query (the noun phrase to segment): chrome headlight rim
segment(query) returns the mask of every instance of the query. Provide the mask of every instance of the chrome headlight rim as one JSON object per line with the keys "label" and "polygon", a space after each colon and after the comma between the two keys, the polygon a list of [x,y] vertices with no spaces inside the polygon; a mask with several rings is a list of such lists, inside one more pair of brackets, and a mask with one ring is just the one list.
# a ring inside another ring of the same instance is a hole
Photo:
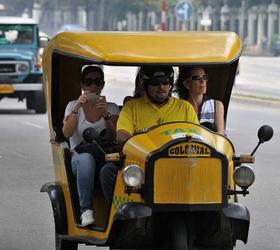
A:
{"label": "chrome headlight rim", "polygon": [[25,62],[20,62],[22,63],[17,63],[16,67],[17,71],[17,72],[24,73],[28,72],[29,70],[29,64]]}
{"label": "chrome headlight rim", "polygon": [[247,189],[249,187],[254,183],[255,179],[255,174],[252,168],[246,165],[241,165],[234,170],[233,175],[233,179],[236,185],[243,189]]}
{"label": "chrome headlight rim", "polygon": [[127,165],[122,172],[122,179],[126,186],[134,188],[139,186],[143,183],[144,179],[144,174],[142,169],[139,165],[135,164],[129,164],[131,165]]}

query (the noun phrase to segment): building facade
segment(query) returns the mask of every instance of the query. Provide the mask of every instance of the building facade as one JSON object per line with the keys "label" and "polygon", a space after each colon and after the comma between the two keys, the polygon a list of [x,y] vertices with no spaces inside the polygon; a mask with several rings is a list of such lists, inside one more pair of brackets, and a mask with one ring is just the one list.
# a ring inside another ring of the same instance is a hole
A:
{"label": "building facade", "polygon": [[[166,15],[166,29],[171,31],[176,30],[214,30],[233,31],[239,34],[247,51],[256,52],[268,51],[271,44],[273,35],[280,33],[280,7],[273,1],[268,5],[254,6],[246,11],[244,4],[239,8],[231,8],[226,5],[219,7],[213,8],[209,6],[202,9],[195,9],[192,18],[187,21],[182,21],[177,18],[174,12],[174,6],[168,8]],[[33,17],[39,21],[43,30],[52,35],[56,33],[61,25],[72,22],[74,16],[77,23],[91,30],[127,30],[132,31],[149,30],[153,30],[161,24],[161,12],[150,12],[146,10],[141,11],[137,14],[133,13],[127,13],[126,18],[122,20],[118,20],[113,15],[106,18],[102,24],[97,24],[94,17],[98,14],[93,10],[86,11],[79,9],[74,13],[72,9],[68,8],[58,9],[49,12],[48,15],[44,15],[38,4],[34,6]]]}

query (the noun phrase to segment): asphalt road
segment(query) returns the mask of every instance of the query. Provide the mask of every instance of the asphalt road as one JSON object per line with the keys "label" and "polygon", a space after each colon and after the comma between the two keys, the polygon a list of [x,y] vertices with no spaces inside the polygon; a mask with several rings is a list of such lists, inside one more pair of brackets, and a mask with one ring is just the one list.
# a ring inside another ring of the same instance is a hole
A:
{"label": "asphalt road", "polygon": [[[1,168],[0,183],[1,196],[0,201],[0,220],[1,224],[0,231],[0,250],[45,250],[54,249],[54,227],[50,203],[47,195],[39,192],[42,184],[52,180],[52,161],[49,141],[47,115],[37,115],[24,110],[25,105],[11,100],[3,100],[0,104],[0,164]],[[227,132],[229,137],[236,147],[236,153],[250,153],[258,141],[256,134],[259,127],[264,124],[271,124],[275,130],[274,138],[266,144],[262,145],[256,154],[256,163],[254,167],[256,174],[256,181],[250,190],[250,195],[244,198],[240,198],[241,202],[247,205],[251,212],[251,225],[248,245],[238,244],[236,249],[265,250],[263,249],[275,250],[279,249],[280,241],[279,237],[280,223],[280,218],[278,214],[280,203],[279,191],[280,187],[279,177],[280,173],[279,163],[280,159],[279,149],[280,131],[280,119],[279,106],[267,106],[235,100],[230,106]],[[81,247],[78,249],[95,249],[92,247]],[[14,109],[6,110],[8,105]]]}
{"label": "asphalt road", "polygon": [[251,222],[248,242],[246,246],[239,243],[237,249],[260,250],[280,250],[280,240],[279,236],[280,228],[280,222],[279,211],[280,203],[279,192],[280,184],[279,180],[280,172],[279,164],[280,158],[280,146],[279,142],[280,138],[280,117],[279,106],[275,105],[271,105],[264,103],[248,103],[241,101],[235,100],[230,107],[228,119],[228,136],[234,144],[237,154],[246,153],[251,153],[257,142],[257,129],[264,124],[271,125],[274,129],[274,137],[268,142],[261,145],[256,153],[256,162],[253,166],[256,174],[256,181],[250,189],[250,194],[245,197],[240,196],[238,200],[249,208],[251,216]]}
{"label": "asphalt road", "polygon": [[[32,112],[25,110],[25,103],[18,103],[14,100],[3,99],[0,103],[0,188],[0,250],[47,250],[54,249],[54,226],[51,207],[48,196],[39,192],[41,185],[53,179],[52,166],[47,119],[47,115],[37,115]],[[250,189],[250,194],[245,197],[240,197],[240,202],[246,205],[251,213],[251,223],[248,244],[244,246],[240,242],[235,249],[262,250],[280,250],[280,219],[279,214],[280,200],[279,191],[280,187],[279,176],[280,148],[279,144],[280,136],[280,118],[279,105],[265,102],[253,101],[248,102],[244,99],[234,98],[229,108],[227,126],[227,134],[234,144],[237,154],[250,153],[257,143],[257,129],[264,124],[268,124],[274,127],[275,135],[271,141],[261,146],[256,154],[256,163],[254,167],[256,175],[256,182]],[[259,89],[261,81],[257,81],[255,85],[252,77],[245,74],[248,61],[247,58],[241,66],[241,76],[236,86],[243,87],[248,91],[248,86],[254,86],[255,92],[263,92]],[[109,101],[117,93],[124,93],[118,95],[115,101],[121,104],[123,97],[128,94],[126,85],[115,86],[111,91],[104,91]],[[99,248],[80,246],[79,250],[95,249],[105,249]],[[118,80],[118,76],[108,76],[107,81]],[[253,59],[249,62],[256,62],[259,68],[262,61]],[[248,70],[252,76],[254,68],[248,64]],[[132,76],[130,80],[134,79],[136,69],[131,69]],[[128,75],[127,70],[122,77]],[[270,87],[274,80],[270,79]],[[267,68],[266,74],[271,75]],[[134,87],[130,87],[131,94]],[[276,73],[275,78],[280,77]]]}
{"label": "asphalt road", "polygon": [[234,88],[233,89],[233,93],[238,94],[250,96],[255,96],[266,99],[270,99],[278,100],[278,103],[280,103],[280,81],[279,83],[280,72],[279,68],[280,62],[280,57],[257,57],[241,56],[239,63],[239,67],[240,73],[237,75]]}

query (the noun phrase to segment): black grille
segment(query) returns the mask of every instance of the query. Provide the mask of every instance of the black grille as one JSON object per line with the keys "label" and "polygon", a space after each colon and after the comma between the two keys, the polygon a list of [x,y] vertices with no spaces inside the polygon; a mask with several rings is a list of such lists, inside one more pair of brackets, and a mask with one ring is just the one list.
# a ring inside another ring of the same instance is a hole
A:
{"label": "black grille", "polygon": [[15,73],[15,64],[0,64],[0,73]]}
{"label": "black grille", "polygon": [[0,58],[0,61],[15,61],[17,59],[13,58],[8,58],[4,57],[6,58]]}

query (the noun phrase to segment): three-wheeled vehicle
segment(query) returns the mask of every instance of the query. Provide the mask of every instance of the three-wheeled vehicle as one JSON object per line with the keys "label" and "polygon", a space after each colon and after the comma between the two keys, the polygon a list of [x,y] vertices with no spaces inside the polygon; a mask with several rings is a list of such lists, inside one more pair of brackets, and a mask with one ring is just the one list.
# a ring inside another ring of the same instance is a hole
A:
{"label": "three-wheeled vehicle", "polygon": [[[241,43],[237,34],[230,32],[102,32],[70,33],[64,32],[54,37],[48,44],[43,55],[43,63],[45,90],[48,109],[48,115],[55,181],[43,185],[40,191],[48,193],[52,204],[55,227],[56,250],[76,250],[79,243],[101,246],[108,246],[112,249],[170,249],[174,250],[199,249],[233,249],[238,239],[247,243],[250,219],[249,210],[238,202],[237,195],[248,195],[248,188],[254,181],[254,173],[251,167],[242,164],[254,162],[254,152],[250,155],[237,155],[231,141],[225,136],[213,132],[202,126],[186,122],[176,122],[158,125],[144,132],[136,134],[127,140],[118,152],[106,155],[106,160],[115,162],[118,169],[116,175],[108,176],[96,175],[94,198],[94,208],[96,212],[96,221],[94,226],[82,227],[80,223],[80,211],[75,178],[71,170],[71,155],[68,142],[62,134],[63,117],[67,103],[80,95],[80,75],[82,67],[89,64],[96,64],[113,67],[118,66],[169,65],[175,66],[200,65],[207,69],[209,76],[207,95],[223,102],[225,110],[224,117],[226,121],[231,92],[241,51]],[[263,126],[258,132],[259,144],[270,139],[274,133],[269,126]],[[109,181],[113,188],[111,193],[106,193],[104,186]],[[118,79],[118,85],[122,83],[125,89],[125,80]],[[115,97],[123,94],[114,89]],[[117,78],[109,78],[113,86]],[[130,73],[123,68],[122,76]]]}

